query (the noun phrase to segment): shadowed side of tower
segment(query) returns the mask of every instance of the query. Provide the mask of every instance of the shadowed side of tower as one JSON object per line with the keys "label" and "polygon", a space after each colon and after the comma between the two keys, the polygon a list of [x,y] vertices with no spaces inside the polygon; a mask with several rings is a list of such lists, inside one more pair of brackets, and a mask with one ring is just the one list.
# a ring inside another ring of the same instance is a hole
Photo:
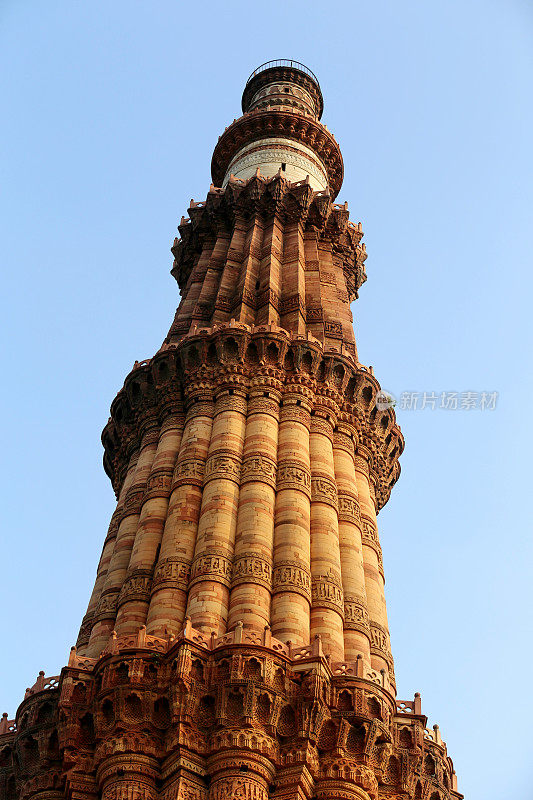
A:
{"label": "shadowed side of tower", "polygon": [[377,408],[378,382],[358,360],[350,306],[365,278],[361,225],[350,223],[346,206],[334,202],[342,184],[343,166],[339,145],[320,120],[324,103],[316,76],[296,61],[266,63],[251,75],[243,92],[242,113],[220,136],[212,160],[213,183],[204,202],[192,202],[172,248],[181,301],[165,341],[154,358],[136,364],[111,406],[111,417],[103,433],[104,466],[118,495],[89,604],[67,667],[50,687],[42,675],[11,721],[4,719],[0,728],[0,779],[8,798],[136,800],[308,799],[458,798],[453,767],[437,729],[428,733],[418,699],[397,704],[385,601],[383,564],[376,519],[397,479],[403,440],[392,410]]}

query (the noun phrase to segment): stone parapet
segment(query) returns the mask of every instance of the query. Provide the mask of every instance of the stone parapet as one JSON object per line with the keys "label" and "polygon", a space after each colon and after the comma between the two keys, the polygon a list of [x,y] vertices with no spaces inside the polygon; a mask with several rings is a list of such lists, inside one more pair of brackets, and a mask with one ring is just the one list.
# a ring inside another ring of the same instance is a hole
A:
{"label": "stone parapet", "polygon": [[136,637],[112,635],[98,660],[80,657],[74,649],[59,678],[46,679],[42,673],[17,712],[16,721],[0,723],[0,780],[23,798],[144,798],[215,798],[238,797],[253,798],[335,797],[378,798],[400,795],[429,797],[433,793],[460,800],[452,764],[437,726],[428,731],[418,694],[413,701],[396,702],[384,678],[366,669],[362,656],[353,664],[332,662],[325,656],[320,636],[308,647],[292,647],[276,640],[266,628],[260,636],[239,626],[222,637],[206,637],[187,621],[177,637],[157,638],[140,631]]}

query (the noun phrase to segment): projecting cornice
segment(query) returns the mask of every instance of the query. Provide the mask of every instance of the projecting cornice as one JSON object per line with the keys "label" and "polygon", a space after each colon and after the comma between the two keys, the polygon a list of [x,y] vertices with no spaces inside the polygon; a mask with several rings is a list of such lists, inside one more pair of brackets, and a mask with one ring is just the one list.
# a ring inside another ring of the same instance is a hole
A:
{"label": "projecting cornice", "polygon": [[268,138],[283,138],[295,141],[312,149],[326,167],[331,198],[335,199],[342,185],[344,172],[342,155],[338,143],[325,126],[311,118],[290,110],[258,110],[245,114],[230,125],[220,137],[213,153],[211,168],[213,181],[216,186],[221,186],[231,161],[240,148],[257,140]]}
{"label": "projecting cornice", "polygon": [[385,504],[400,473],[399,457],[405,445],[392,409],[378,410],[375,400],[381,386],[366,366],[354,364],[351,357],[335,351],[326,351],[314,336],[297,337],[274,325],[253,327],[233,322],[229,325],[194,329],[176,346],[163,347],[152,359],[135,365],[112,404],[111,417],[102,435],[105,450],[104,465],[117,493],[120,488],[131,453],[137,449],[148,424],[163,420],[170,414],[183,413],[194,403],[211,400],[222,391],[240,392],[245,396],[257,387],[285,395],[295,393],[305,397],[312,414],[325,414],[335,429],[348,430],[366,464],[374,487],[376,510],[380,510]]}
{"label": "projecting cornice", "polygon": [[237,217],[258,213],[267,218],[276,215],[282,222],[299,221],[306,230],[314,231],[320,242],[328,242],[342,266],[350,301],[358,298],[358,290],[367,279],[364,264],[367,257],[365,245],[361,243],[363,236],[361,223],[350,223],[347,203],[335,205],[329,192],[314,192],[306,181],[291,183],[278,174],[272,178],[265,178],[259,174],[246,181],[231,179],[225,189],[218,188],[212,185],[205,202],[192,201],[188,210],[189,218],[183,217],[179,226],[180,238],[175,240],[172,249],[175,260],[172,273],[183,293],[204,242],[219,235],[222,230],[232,231]]}

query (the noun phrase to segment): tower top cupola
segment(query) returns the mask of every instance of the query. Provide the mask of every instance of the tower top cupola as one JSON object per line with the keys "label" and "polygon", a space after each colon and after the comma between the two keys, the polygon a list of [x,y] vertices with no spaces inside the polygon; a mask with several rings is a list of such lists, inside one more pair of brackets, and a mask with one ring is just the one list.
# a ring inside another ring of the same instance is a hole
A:
{"label": "tower top cupola", "polygon": [[278,173],[292,184],[307,180],[314,191],[325,192],[333,201],[341,188],[343,177],[343,163],[339,146],[332,134],[320,120],[323,112],[323,98],[318,80],[310,69],[297,61],[280,59],[266,62],[253,71],[246,83],[242,97],[243,115],[227,127],[217,142],[212,159],[212,176],[214,185],[224,189],[231,179],[246,180],[257,174],[268,180]]}
{"label": "tower top cupola", "polygon": [[242,109],[244,113],[258,109],[262,110],[280,108],[289,109],[295,109],[318,120],[321,118],[323,110],[323,98],[318,80],[312,71],[304,65],[296,61],[283,59],[266,62],[252,72],[246,84],[242,98]]}

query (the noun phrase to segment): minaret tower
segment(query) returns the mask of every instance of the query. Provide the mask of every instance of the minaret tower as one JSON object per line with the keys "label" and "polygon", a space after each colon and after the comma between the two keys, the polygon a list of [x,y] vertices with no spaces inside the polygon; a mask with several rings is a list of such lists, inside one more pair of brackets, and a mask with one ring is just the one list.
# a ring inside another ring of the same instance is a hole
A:
{"label": "minaret tower", "polygon": [[392,409],[375,403],[380,387],[371,370],[358,361],[350,307],[366,277],[362,226],[349,221],[347,205],[334,203],[344,178],[340,147],[321,120],[324,99],[314,73],[297,62],[281,60],[262,65],[249,78],[242,97],[243,115],[226,128],[213,151],[211,187],[204,202],[192,202],[172,248],[181,301],[165,341],[152,359],[136,363],[111,406],[111,417],[103,432],[104,466],[118,498],[77,642],[61,675],[47,680],[41,672],[13,719],[0,722],[0,797],[9,800],[320,800],[448,800],[459,798],[453,767],[437,727],[428,732],[418,695],[410,702],[397,702],[384,592],[384,569],[376,519],[399,475],[403,440]]}

